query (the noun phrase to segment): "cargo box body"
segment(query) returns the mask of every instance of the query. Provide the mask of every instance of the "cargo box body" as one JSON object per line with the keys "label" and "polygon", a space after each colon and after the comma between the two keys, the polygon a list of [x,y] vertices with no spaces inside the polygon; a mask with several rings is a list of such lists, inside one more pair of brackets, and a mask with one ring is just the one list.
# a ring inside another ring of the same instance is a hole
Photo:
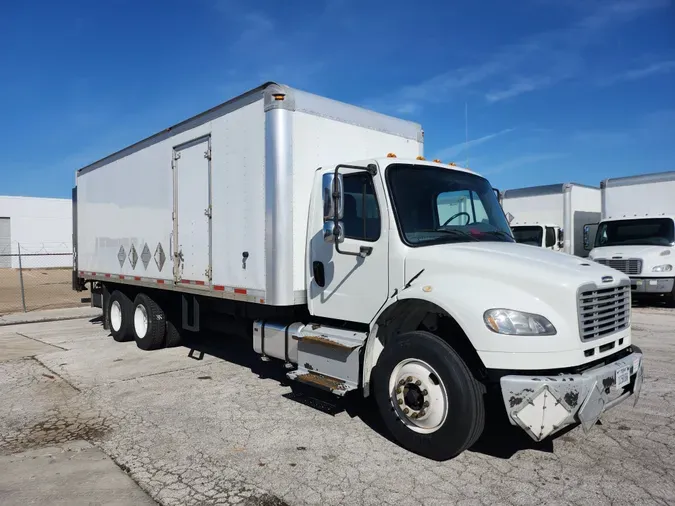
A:
{"label": "cargo box body", "polygon": [[666,216],[675,216],[675,171],[609,179],[605,180],[601,183],[602,193],[602,220],[614,220],[618,219]]}
{"label": "cargo box body", "polygon": [[170,128],[78,171],[76,195],[75,240],[76,270],[84,279],[113,279],[121,283],[146,284],[165,289],[196,291],[208,295],[279,306],[299,305],[306,301],[305,267],[308,211],[314,175],[317,167],[385,155],[390,152],[410,159],[422,154],[423,136],[419,125],[269,82],[217,107]]}
{"label": "cargo box body", "polygon": [[601,196],[600,189],[574,183],[565,183],[510,190],[506,190],[503,195],[502,205],[512,227],[527,225],[556,226],[564,231],[563,252],[583,257],[588,255],[583,243],[583,226],[589,223],[596,223],[600,220],[601,204]]}

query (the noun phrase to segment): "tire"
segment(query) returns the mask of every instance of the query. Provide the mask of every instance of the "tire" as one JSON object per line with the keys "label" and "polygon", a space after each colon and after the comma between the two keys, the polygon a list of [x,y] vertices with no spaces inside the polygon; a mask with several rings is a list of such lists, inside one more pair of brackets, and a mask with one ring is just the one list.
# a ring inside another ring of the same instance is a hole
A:
{"label": "tire", "polygon": [[152,350],[164,347],[166,326],[165,315],[161,307],[146,294],[138,294],[134,302],[133,323],[133,332],[137,346],[141,349],[146,350]]}
{"label": "tire", "polygon": [[130,298],[121,291],[115,290],[110,296],[107,311],[107,316],[111,335],[116,342],[127,342],[133,340],[133,304]]}
{"label": "tire", "polygon": [[172,321],[168,320],[166,321],[165,344],[166,348],[176,347],[180,345],[182,341],[182,336],[180,331]]}
{"label": "tire", "polygon": [[[436,335],[421,330],[398,335],[387,343],[373,372],[374,396],[385,425],[397,442],[403,447],[415,453],[434,460],[445,460],[455,457],[473,445],[482,433],[485,422],[484,388],[474,377],[465,363],[454,349]],[[408,414],[403,413],[408,408]]]}

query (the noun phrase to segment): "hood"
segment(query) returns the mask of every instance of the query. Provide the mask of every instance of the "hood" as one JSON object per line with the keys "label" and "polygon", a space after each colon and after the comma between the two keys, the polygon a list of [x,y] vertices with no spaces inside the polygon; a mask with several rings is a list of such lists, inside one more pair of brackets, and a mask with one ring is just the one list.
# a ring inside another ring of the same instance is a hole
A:
{"label": "hood", "polygon": [[[579,257],[538,247],[515,243],[497,242],[473,242],[471,243],[448,244],[417,248],[410,251],[406,261],[406,276],[412,276],[421,269],[435,266],[444,270],[458,272],[470,272],[474,275],[521,285],[525,282],[537,285],[577,287],[583,284],[591,282],[601,285],[615,284],[628,277],[613,269]],[[611,281],[607,281],[607,276],[612,277]]]}
{"label": "hood", "polygon": [[[671,250],[673,248],[666,246],[644,245],[621,245],[617,246],[613,246],[597,247],[592,250],[589,255],[594,258],[606,258],[610,259],[614,257],[631,258],[641,258],[653,255],[659,256],[662,252]],[[667,253],[666,257],[672,253]]]}
{"label": "hood", "polygon": [[602,259],[606,259],[610,260],[617,259],[637,259],[641,260],[641,272],[635,273],[640,274],[659,277],[673,277],[673,270],[665,272],[653,272],[653,268],[657,266],[668,264],[675,266],[675,247],[669,246],[637,245],[629,245],[627,246],[611,246],[594,248],[590,253],[588,259],[596,261]]}

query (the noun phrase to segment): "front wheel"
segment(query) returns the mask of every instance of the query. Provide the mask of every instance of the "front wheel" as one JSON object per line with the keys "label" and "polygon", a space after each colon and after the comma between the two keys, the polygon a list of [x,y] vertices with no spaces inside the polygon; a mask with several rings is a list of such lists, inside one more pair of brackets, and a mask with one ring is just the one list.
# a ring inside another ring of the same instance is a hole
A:
{"label": "front wheel", "polygon": [[475,379],[466,364],[451,346],[434,334],[422,331],[414,331],[397,336],[387,343],[373,372],[374,395],[385,424],[396,440],[406,449],[435,460],[446,460],[454,457],[473,445],[483,431],[485,416],[482,385]]}

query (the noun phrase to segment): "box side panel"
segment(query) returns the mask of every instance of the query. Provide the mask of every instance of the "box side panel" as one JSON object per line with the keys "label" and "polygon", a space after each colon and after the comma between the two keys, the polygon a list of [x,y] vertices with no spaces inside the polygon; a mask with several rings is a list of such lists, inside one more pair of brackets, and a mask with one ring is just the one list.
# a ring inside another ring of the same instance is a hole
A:
{"label": "box side panel", "polygon": [[[247,276],[234,276],[234,269],[229,265],[236,257],[241,268],[242,241],[246,242],[247,235],[242,236],[244,228],[262,238],[264,203],[262,197],[262,176],[251,179],[261,189],[248,193],[251,181],[236,174],[243,172],[255,172],[247,161],[249,157],[259,172],[263,172],[262,149],[252,143],[244,144],[243,139],[253,135],[247,130],[255,117],[262,129],[262,99],[252,104],[156,143],[78,176],[78,245],[79,267],[82,271],[167,280],[173,280],[173,181],[172,160],[174,147],[204,136],[212,135],[213,244],[213,283],[232,287]],[[259,278],[253,285],[260,288],[264,283],[263,260],[258,259],[247,265],[248,276]],[[142,256],[146,243],[151,256],[150,262],[144,262]],[[166,256],[163,264],[157,261],[159,245]],[[246,132],[233,133],[236,121]],[[256,244],[246,245],[252,250]]]}
{"label": "box side panel", "polygon": [[512,226],[532,224],[545,224],[563,226],[563,193],[517,198],[505,198],[503,201],[503,208],[505,213],[509,213],[515,217],[510,224]]}
{"label": "box side panel", "polygon": [[[172,145],[168,140],[153,145],[78,177],[78,207],[77,212],[78,266],[81,271],[163,279],[173,279],[171,252],[173,196],[172,171]],[[144,265],[141,256],[146,245],[153,256],[160,243],[166,259],[161,269],[153,260]],[[200,128],[202,135],[209,132],[205,125]]]}
{"label": "box side panel", "polygon": [[604,189],[605,205],[603,219],[615,219],[625,217],[639,217],[665,215],[675,215],[675,181],[663,181],[651,183],[619,186],[609,186]]}
{"label": "box side panel", "polygon": [[294,112],[293,119],[293,278],[294,291],[305,290],[305,250],[309,204],[316,168],[384,156],[390,152],[396,153],[399,158],[414,158],[424,152],[422,142],[397,135],[302,112]]}
{"label": "box side panel", "polygon": [[[213,206],[212,239],[213,284],[250,289],[265,290],[265,149],[264,126],[265,118],[262,99],[228,114],[214,123],[212,134],[212,198]],[[249,255],[244,259],[245,251]]]}

